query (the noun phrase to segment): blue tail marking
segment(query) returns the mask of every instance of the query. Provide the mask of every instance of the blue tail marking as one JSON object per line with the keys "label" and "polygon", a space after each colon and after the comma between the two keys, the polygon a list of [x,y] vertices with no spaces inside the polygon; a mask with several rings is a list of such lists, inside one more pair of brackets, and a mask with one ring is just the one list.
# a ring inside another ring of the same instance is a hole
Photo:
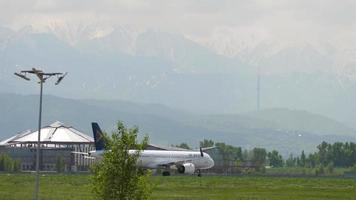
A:
{"label": "blue tail marking", "polygon": [[97,151],[100,150],[104,150],[105,146],[105,142],[104,140],[103,133],[100,128],[98,124],[99,123],[93,122],[92,123],[92,127],[94,139],[95,145],[95,147]]}

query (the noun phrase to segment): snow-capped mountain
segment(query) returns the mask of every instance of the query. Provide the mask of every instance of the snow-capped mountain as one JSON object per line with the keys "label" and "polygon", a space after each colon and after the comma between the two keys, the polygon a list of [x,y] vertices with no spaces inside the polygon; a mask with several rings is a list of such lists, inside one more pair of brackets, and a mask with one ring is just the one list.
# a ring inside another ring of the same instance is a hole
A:
{"label": "snow-capped mountain", "polygon": [[218,31],[213,34],[210,38],[200,39],[193,39],[200,44],[210,49],[220,55],[232,58],[236,58],[243,62],[248,64],[256,70],[263,74],[286,74],[303,72],[304,73],[317,73],[319,72],[333,74],[338,81],[338,85],[347,85],[354,84],[356,80],[356,48],[349,45],[341,48],[330,43],[326,42],[314,41],[310,42],[304,41],[288,41],[283,42],[276,40],[263,38],[263,34],[257,35],[251,34],[245,35],[237,34],[233,31],[224,29],[225,34]]}
{"label": "snow-capped mountain", "polygon": [[[198,72],[191,66],[198,67],[204,65],[201,69],[214,68],[208,66],[221,66],[212,70],[219,70],[222,65],[227,65],[225,61],[221,61],[215,62],[215,60],[233,60],[244,64],[227,64],[237,66],[246,65],[257,68],[260,68],[262,73],[273,73],[277,74],[284,73],[320,71],[326,71],[337,74],[343,79],[352,80],[356,79],[356,73],[353,72],[356,61],[356,49],[350,46],[343,48],[337,48],[329,43],[298,41],[280,41],[270,38],[267,33],[262,30],[246,30],[242,31],[229,28],[218,28],[209,38],[193,38],[187,35],[173,34],[155,30],[146,30],[137,28],[127,25],[118,25],[114,26],[109,23],[102,22],[98,22],[75,24],[70,24],[56,21],[50,23],[46,26],[41,28],[24,28],[18,32],[26,33],[43,32],[54,35],[59,39],[74,47],[78,50],[87,53],[102,55],[113,55],[124,54],[134,56],[164,58],[170,62],[175,63],[177,72],[185,68],[192,72]],[[8,35],[10,30],[5,31]],[[201,62],[204,60],[210,60],[206,62]]]}
{"label": "snow-capped mountain", "polygon": [[136,39],[139,33],[139,32],[131,28],[122,26],[115,27],[111,27],[111,29],[105,30],[97,30],[92,33],[90,37],[84,38],[79,41],[74,46],[82,51],[90,52],[89,51],[93,54],[99,54],[103,55],[108,54],[125,54],[132,55],[135,53],[134,51]]}
{"label": "snow-capped mountain", "polygon": [[[256,109],[256,100],[257,74],[260,70],[261,105],[263,108],[280,107],[308,110],[352,123],[352,119],[356,117],[349,107],[356,97],[354,62],[346,62],[341,69],[334,58],[338,51],[331,46],[316,46],[312,44],[294,44],[284,45],[263,41],[253,43],[243,43],[233,51],[238,49],[238,53],[227,56],[219,53],[214,49],[183,35],[154,30],[139,30],[125,26],[95,25],[75,27],[56,25],[43,31],[30,27],[15,31],[0,28],[0,57],[1,71],[0,80],[9,85],[0,89],[5,91],[9,88],[25,93],[33,91],[13,77],[12,72],[35,66],[50,70],[70,72],[67,80],[63,82],[63,90],[49,88],[48,92],[58,95],[82,98],[124,99],[152,103],[159,103],[198,112],[219,113],[232,113],[248,111]],[[227,37],[225,45],[230,41]]]}

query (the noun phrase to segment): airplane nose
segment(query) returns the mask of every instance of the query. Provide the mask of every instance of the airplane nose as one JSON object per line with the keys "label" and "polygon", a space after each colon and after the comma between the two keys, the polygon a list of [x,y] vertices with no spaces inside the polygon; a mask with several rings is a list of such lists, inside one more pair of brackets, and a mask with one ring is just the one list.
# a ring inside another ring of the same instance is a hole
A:
{"label": "airplane nose", "polygon": [[210,159],[210,168],[214,166],[214,160],[210,157],[209,161]]}

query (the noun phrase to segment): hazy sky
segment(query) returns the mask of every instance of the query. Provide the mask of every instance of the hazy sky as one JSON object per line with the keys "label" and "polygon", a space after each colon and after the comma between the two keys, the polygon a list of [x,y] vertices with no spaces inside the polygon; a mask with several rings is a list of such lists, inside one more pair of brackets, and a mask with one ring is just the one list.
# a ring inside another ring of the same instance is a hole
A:
{"label": "hazy sky", "polygon": [[275,39],[282,41],[306,41],[327,42],[344,47],[350,45],[350,41],[355,41],[356,27],[356,1],[348,0],[257,0],[130,0],[40,0],[0,0],[0,23],[6,26],[17,28],[30,24],[40,26],[55,22],[59,23],[64,22],[74,24],[92,23],[98,21],[105,22],[111,24],[130,25],[140,28],[152,28],[166,31],[182,33],[189,37],[201,39],[210,38],[222,32],[234,37],[244,37],[252,42],[256,40]]}
{"label": "hazy sky", "polygon": [[283,48],[290,46],[312,45],[327,57],[332,58],[334,63],[334,68],[344,74],[348,74],[351,69],[354,79],[356,79],[356,46],[356,1],[349,0],[214,0],[84,0],[0,0],[0,25],[15,29],[19,29],[27,25],[31,25],[36,29],[41,31],[44,27],[53,26],[63,26],[72,32],[66,35],[67,39],[74,43],[72,38],[81,38],[75,35],[80,32],[81,28],[90,25],[100,26],[104,29],[115,25],[125,26],[138,30],[151,29],[181,34],[224,55],[233,56],[238,55],[240,50],[245,48],[252,49],[262,43],[272,45],[278,52],[278,47]]}
{"label": "hazy sky", "polygon": [[[306,63],[306,71],[314,67],[317,72],[325,68],[324,63],[330,64],[331,72],[351,80],[353,88],[356,81],[356,0],[350,0],[202,0],[40,0],[0,0],[0,25],[18,30],[27,25],[31,25],[37,30],[43,30],[49,26],[63,26],[69,29],[80,29],[88,25],[96,25],[101,27],[126,26],[139,30],[150,29],[181,34],[203,45],[210,47],[219,53],[220,45],[231,45],[233,50],[245,47],[254,47],[262,43],[275,47],[293,45],[298,47],[311,44],[314,48],[299,57],[294,54],[303,53],[303,47],[283,56],[276,53],[278,58],[282,56],[282,61],[272,59],[270,66],[277,64],[284,68],[282,70],[277,65],[277,70],[292,71]],[[313,54],[315,49],[323,52],[320,57],[316,56],[320,52]],[[269,53],[269,48],[262,48],[262,53]],[[340,79],[339,83],[344,88],[344,80]],[[256,55],[257,59],[263,60],[263,56]],[[289,69],[285,66],[291,63],[292,67]],[[250,55],[242,53],[242,58],[246,55]],[[270,69],[263,69],[265,73]],[[261,66],[269,66],[262,63]]]}

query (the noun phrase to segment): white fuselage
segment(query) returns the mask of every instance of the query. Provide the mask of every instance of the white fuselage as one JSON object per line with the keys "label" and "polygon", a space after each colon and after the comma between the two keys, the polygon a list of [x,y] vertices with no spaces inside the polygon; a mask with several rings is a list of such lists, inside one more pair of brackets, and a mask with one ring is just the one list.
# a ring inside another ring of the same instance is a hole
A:
{"label": "white fuselage", "polygon": [[[201,153],[197,151],[178,151],[156,150],[141,150],[137,163],[139,167],[145,168],[152,169],[162,168],[163,166],[167,166],[168,163],[172,163],[173,166],[176,163],[191,163],[195,165],[195,169],[208,169],[214,166],[214,162],[212,158],[207,153],[203,153],[203,156],[201,156]],[[95,151],[91,152],[91,156],[101,158],[104,152],[103,149],[99,151]],[[137,150],[129,150],[129,154],[134,154]]]}

